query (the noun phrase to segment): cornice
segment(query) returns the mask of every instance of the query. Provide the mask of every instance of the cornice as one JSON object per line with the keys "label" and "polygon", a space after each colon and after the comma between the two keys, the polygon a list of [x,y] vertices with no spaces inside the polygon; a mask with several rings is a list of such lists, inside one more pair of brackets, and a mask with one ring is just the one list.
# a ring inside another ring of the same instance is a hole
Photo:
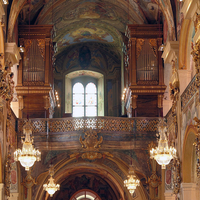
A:
{"label": "cornice", "polygon": [[171,65],[171,61],[176,59],[178,57],[179,45],[179,41],[168,41],[165,48],[164,49],[164,53],[163,51],[162,58],[164,59],[164,63],[170,63]]}
{"label": "cornice", "polygon": [[12,63],[12,65],[19,64],[19,60],[21,60],[21,58],[19,50],[16,44],[17,43],[5,43],[5,55],[6,59],[10,60]]}

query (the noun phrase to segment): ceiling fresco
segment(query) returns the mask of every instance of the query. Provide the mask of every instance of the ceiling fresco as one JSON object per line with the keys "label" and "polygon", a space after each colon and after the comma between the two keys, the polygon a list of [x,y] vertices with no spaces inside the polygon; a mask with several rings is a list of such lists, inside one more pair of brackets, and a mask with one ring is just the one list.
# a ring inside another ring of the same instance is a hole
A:
{"label": "ceiling fresco", "polygon": [[82,42],[88,42],[95,41],[106,42],[113,43],[114,41],[114,39],[109,33],[102,29],[94,27],[83,27],[76,30],[65,35],[57,44],[58,48],[60,47],[67,46],[71,44]]}
{"label": "ceiling fresco", "polygon": [[9,18],[8,31],[8,41],[12,43],[12,36],[15,23],[18,17],[19,24],[29,24],[52,24],[53,22],[56,32],[56,36],[54,40],[58,45],[58,54],[65,50],[65,47],[72,45],[76,43],[89,42],[112,43],[119,46],[122,45],[122,38],[127,24],[154,24],[159,22],[159,7],[163,13],[169,27],[167,31],[169,37],[173,38],[175,27],[174,29],[173,15],[170,0],[163,0],[159,2],[159,6],[156,0],[142,0],[138,1],[134,0],[69,0],[30,0],[30,4],[24,0],[12,0],[11,10]]}

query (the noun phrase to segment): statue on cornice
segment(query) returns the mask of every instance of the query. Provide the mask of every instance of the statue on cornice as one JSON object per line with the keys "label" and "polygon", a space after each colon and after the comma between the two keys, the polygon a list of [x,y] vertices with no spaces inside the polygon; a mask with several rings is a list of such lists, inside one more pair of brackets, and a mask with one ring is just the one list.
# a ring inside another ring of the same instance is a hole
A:
{"label": "statue on cornice", "polygon": [[172,74],[171,79],[169,84],[170,90],[170,97],[172,100],[173,101],[177,101],[178,99],[178,95],[180,91],[180,85],[179,81],[178,72],[175,65],[176,61],[177,60],[172,60]]}

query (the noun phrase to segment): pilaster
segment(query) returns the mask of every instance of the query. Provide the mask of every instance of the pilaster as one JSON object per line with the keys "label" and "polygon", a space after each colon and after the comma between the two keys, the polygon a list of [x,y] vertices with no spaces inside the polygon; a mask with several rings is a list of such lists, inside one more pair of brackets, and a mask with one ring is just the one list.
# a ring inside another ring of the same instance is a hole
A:
{"label": "pilaster", "polygon": [[192,71],[190,70],[178,70],[179,78],[180,84],[181,82],[180,87],[180,95],[181,95],[189,83],[190,83],[191,79],[191,75]]}
{"label": "pilaster", "polygon": [[197,192],[198,188],[196,184],[197,183],[181,183],[181,200],[189,200],[189,199],[193,200],[197,200]]}
{"label": "pilaster", "polygon": [[166,192],[164,193],[165,199],[166,200],[176,200],[176,195],[172,193],[174,192],[171,191]]}
{"label": "pilaster", "polygon": [[10,197],[6,198],[9,200],[18,200],[19,193],[10,193]]}
{"label": "pilaster", "polygon": [[0,183],[0,200],[3,200],[3,193],[4,189],[3,191],[4,187],[4,184],[2,183]]}

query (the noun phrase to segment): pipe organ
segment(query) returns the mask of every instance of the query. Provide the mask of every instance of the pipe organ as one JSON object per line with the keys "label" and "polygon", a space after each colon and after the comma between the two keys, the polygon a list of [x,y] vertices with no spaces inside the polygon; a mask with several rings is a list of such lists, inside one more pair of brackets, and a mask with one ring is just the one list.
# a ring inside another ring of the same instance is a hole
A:
{"label": "pipe organ", "polygon": [[166,87],[164,84],[164,73],[162,60],[160,51],[157,50],[162,43],[162,27],[159,25],[128,25],[127,27],[126,34],[128,41],[126,45],[125,60],[125,71],[124,71],[126,79],[124,84],[126,88],[126,93],[125,104],[128,116],[130,117],[134,117],[136,116],[141,117],[145,116],[150,117],[155,117],[162,116],[163,99],[163,95]]}
{"label": "pipe organ", "polygon": [[19,64],[18,75],[18,79],[16,89],[19,101],[19,118],[25,118],[28,116],[32,118],[37,117],[37,118],[52,117],[55,105],[55,101],[53,83],[53,76],[52,57],[54,52],[53,49],[53,43],[51,37],[52,25],[34,25],[30,26],[19,26],[19,40],[20,46],[23,46],[25,50],[24,53],[21,53],[22,59]]}

